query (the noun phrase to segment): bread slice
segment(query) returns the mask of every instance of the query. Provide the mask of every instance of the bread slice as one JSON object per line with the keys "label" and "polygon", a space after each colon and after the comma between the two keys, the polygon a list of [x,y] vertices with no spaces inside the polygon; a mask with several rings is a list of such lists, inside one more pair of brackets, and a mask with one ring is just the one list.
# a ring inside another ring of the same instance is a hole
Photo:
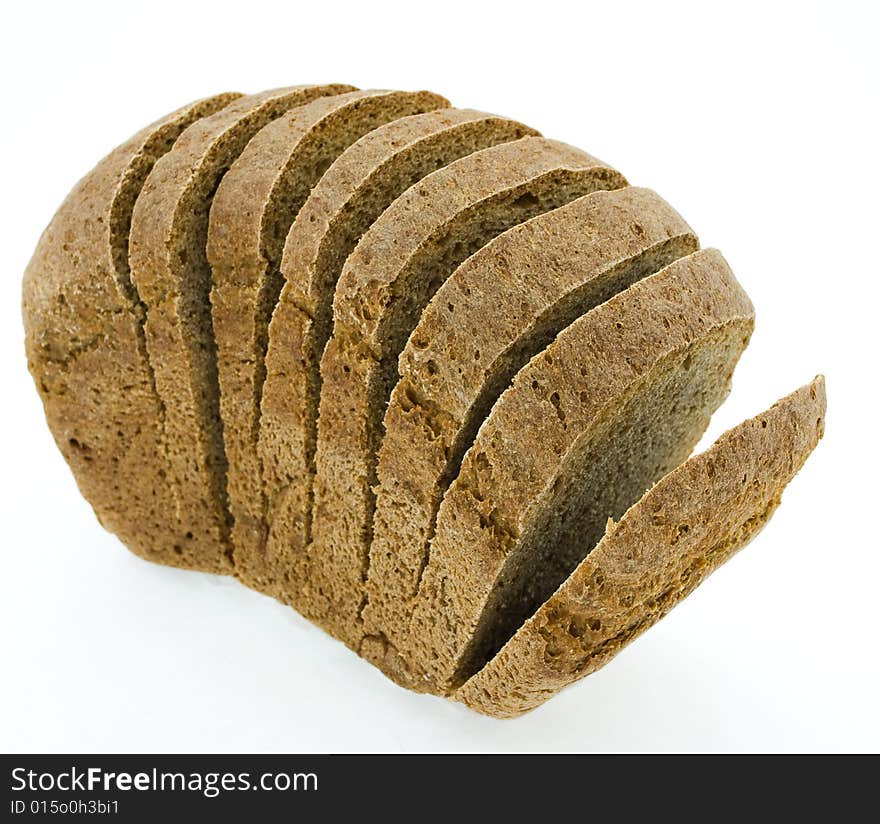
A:
{"label": "bread slice", "polygon": [[759,532],[778,506],[783,491],[823,435],[826,402],[822,376],[783,399],[767,411],[727,432],[708,450],[666,475],[616,522],[610,520],[600,541],[556,592],[530,618],[491,661],[456,692],[455,697],[477,711],[497,717],[514,717],[534,708],[566,686],[598,670],[631,641],[654,624]]}
{"label": "bread slice", "polygon": [[256,445],[269,321],[282,285],[280,266],[285,239],[296,215],[310,191],[337,156],[360,137],[386,122],[449,105],[447,100],[430,92],[356,91],[328,97],[295,108],[265,126],[251,140],[220,182],[210,210],[207,246],[212,281],[211,308],[216,343],[225,452],[228,464],[227,489],[233,522],[232,537],[236,574],[249,585],[260,588],[265,528],[265,506]]}
{"label": "bread slice", "polygon": [[260,422],[259,456],[264,472],[264,487],[271,528],[266,554],[267,577],[275,583],[275,596],[284,599],[296,557],[309,540],[311,498],[320,379],[319,361],[332,327],[332,300],[337,281],[346,259],[364,232],[399,195],[427,174],[475,151],[533,134],[527,126],[496,116],[470,110],[447,109],[403,118],[376,129],[356,142],[335,161],[315,188],[298,215],[287,238],[282,263],[285,284],[271,321]]}
{"label": "bread slice", "polygon": [[172,149],[154,165],[137,200],[132,217],[130,249],[131,276],[146,307],[146,343],[161,403],[159,415],[171,469],[170,481],[178,486],[180,515],[186,525],[187,548],[199,569],[217,572],[231,572],[231,549],[225,485],[226,465],[219,412],[219,393],[209,297],[210,273],[205,251],[209,207],[219,181],[253,135],[262,127],[291,108],[320,97],[347,91],[352,87],[338,85],[301,87],[272,91],[238,99],[223,110],[188,127]]}
{"label": "bread slice", "polygon": [[322,356],[312,540],[306,555],[308,585],[296,607],[350,645],[359,644],[359,620],[372,527],[376,456],[381,440],[382,415],[397,375],[397,358],[427,301],[460,263],[500,233],[529,218],[594,190],[624,186],[626,181],[607,165],[570,146],[541,138],[529,137],[472,154],[426,177],[397,199],[370,229],[348,259],[335,292],[333,333]]}
{"label": "bread slice", "polygon": [[29,368],[41,397],[49,427],[80,488],[104,527],[117,535],[130,550],[153,561],[176,566],[195,565],[183,541],[186,530],[176,519],[178,502],[166,479],[168,468],[162,454],[158,402],[144,338],[144,310],[137,289],[131,280],[128,262],[129,231],[133,206],[151,169],[189,125],[231,103],[239,95],[227,93],[188,105],[146,127],[113,151],[74,187],[44,232],[24,275],[23,312]]}
{"label": "bread slice", "polygon": [[425,309],[399,360],[400,377],[384,417],[384,436],[378,459],[376,504],[367,590],[368,602],[363,612],[364,633],[371,637],[361,651],[369,658],[375,648],[383,658],[386,642],[397,648],[405,641],[420,575],[425,565],[439,505],[483,419],[520,368],[582,314],[642,278],[699,249],[698,240],[683,219],[656,194],[646,189],[628,188],[592,193],[505,232],[467,260],[443,285]]}
{"label": "bread slice", "polygon": [[753,325],[753,307],[718,251],[706,250],[682,258],[584,315],[522,369],[484,422],[441,506],[435,534],[414,607],[407,646],[394,659],[405,662],[408,682],[445,694],[479,670],[569,575],[600,536],[608,517],[619,517],[652,483],[685,460],[707,426],[710,415],[727,395],[733,369],[748,341]]}

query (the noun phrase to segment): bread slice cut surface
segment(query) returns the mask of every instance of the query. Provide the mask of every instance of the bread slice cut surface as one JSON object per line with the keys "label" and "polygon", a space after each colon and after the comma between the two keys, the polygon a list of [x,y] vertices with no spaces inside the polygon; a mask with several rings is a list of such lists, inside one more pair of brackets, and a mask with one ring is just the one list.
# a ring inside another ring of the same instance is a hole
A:
{"label": "bread slice cut surface", "polygon": [[514,717],[535,708],[568,685],[596,671],[645,630],[652,626],[757,534],[778,506],[784,488],[804,463],[823,434],[825,410],[824,380],[820,377],[780,401],[764,413],[728,431],[709,450],[687,461],[661,480],[622,516],[619,522],[610,521],[600,541],[562,585],[483,668],[458,689],[454,697],[479,712],[498,717]]}

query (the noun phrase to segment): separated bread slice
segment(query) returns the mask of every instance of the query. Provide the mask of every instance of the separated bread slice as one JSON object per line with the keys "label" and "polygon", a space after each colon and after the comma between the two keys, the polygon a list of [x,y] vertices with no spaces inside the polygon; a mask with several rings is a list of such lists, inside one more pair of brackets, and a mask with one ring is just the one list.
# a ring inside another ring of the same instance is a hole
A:
{"label": "separated bread slice", "polygon": [[384,435],[377,465],[378,483],[363,632],[371,637],[362,653],[370,658],[372,646],[382,652],[386,642],[396,647],[404,641],[440,502],[450,482],[457,476],[462,457],[475,438],[477,428],[520,367],[578,317],[640,279],[699,249],[698,240],[683,219],[655,193],[638,187],[592,193],[505,232],[463,263],[429,302],[399,359],[399,379],[384,417]]}
{"label": "separated bread slice", "polygon": [[725,433],[709,450],[691,459],[663,478],[616,522],[609,521],[601,540],[571,575],[506,644],[494,658],[455,693],[455,697],[477,711],[497,717],[514,717],[534,708],[568,685],[599,669],[642,632],[652,626],[759,532],[778,506],[784,488],[801,467],[823,434],[825,410],[824,380],[820,377],[775,404],[771,409]]}
{"label": "separated bread slice", "polygon": [[371,535],[376,454],[380,445],[382,415],[397,376],[397,358],[427,301],[459,264],[498,234],[527,219],[590,192],[625,185],[624,179],[607,165],[570,146],[541,138],[527,138],[476,152],[423,179],[394,202],[364,236],[344,266],[334,297],[334,329],[321,360],[322,385],[319,412],[312,542],[307,550],[308,585],[298,607],[350,645],[359,645],[359,621]]}
{"label": "separated bread slice", "polygon": [[140,131],[105,158],[70,193],[43,234],[25,274],[23,288],[23,312],[29,368],[42,399],[48,424],[81,489],[103,526],[116,534],[130,550],[153,561],[178,566],[198,566],[184,545],[185,529],[176,518],[178,503],[167,480],[167,465],[162,448],[159,403],[143,337],[144,309],[130,275],[128,260],[129,231],[133,206],[154,163],[170,149],[184,128],[230,104],[239,95],[226,93],[184,107]]}
{"label": "separated bread slice", "polygon": [[240,578],[254,587],[260,587],[265,527],[265,506],[256,445],[269,321],[281,288],[281,260],[285,239],[296,215],[310,191],[337,156],[360,137],[386,122],[449,105],[447,100],[430,92],[356,91],[323,98],[295,108],[260,129],[222,179],[211,206],[206,250],[212,277],[211,308],[216,343],[225,454],[228,462],[227,490],[232,518],[233,563]]}
{"label": "separated bread slice", "polygon": [[171,482],[178,486],[181,517],[187,527],[188,551],[196,557],[200,569],[230,572],[229,514],[226,504],[225,479],[226,467],[219,410],[219,393],[209,298],[210,271],[205,252],[209,206],[220,179],[256,131],[291,108],[320,97],[350,90],[351,86],[303,86],[239,98],[225,109],[188,127],[172,149],[154,165],[137,200],[132,217],[130,251],[131,276],[146,307],[145,337],[161,403],[161,421],[171,468]]}
{"label": "separated bread slice", "polygon": [[434,537],[416,601],[407,645],[400,655],[412,684],[444,694],[478,671],[570,574],[600,536],[608,517],[619,517],[650,485],[684,460],[701,436],[712,413],[728,393],[733,370],[753,328],[753,307],[718,251],[706,249],[679,260],[584,315],[522,369],[484,422],[441,506]]}
{"label": "separated bread slice", "polygon": [[337,281],[346,259],[364,232],[399,195],[428,174],[472,152],[535,133],[521,124],[497,116],[470,110],[447,109],[403,118],[376,129],[357,141],[334,162],[309,196],[291,228],[285,244],[282,268],[285,284],[271,320],[260,421],[259,458],[264,470],[264,491],[271,527],[266,555],[267,577],[281,583],[275,597],[285,598],[284,589],[298,551],[308,543],[318,404],[320,389],[319,361],[332,327],[332,300]]}

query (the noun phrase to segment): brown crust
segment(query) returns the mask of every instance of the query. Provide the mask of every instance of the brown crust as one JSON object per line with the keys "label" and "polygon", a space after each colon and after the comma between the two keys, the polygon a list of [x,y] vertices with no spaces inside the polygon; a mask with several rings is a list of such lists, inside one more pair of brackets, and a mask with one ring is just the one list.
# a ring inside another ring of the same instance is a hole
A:
{"label": "brown crust", "polygon": [[633,283],[699,248],[697,239],[683,219],[650,189],[627,188],[593,193],[535,218],[497,237],[458,268],[426,307],[399,360],[400,377],[385,414],[383,440],[378,459],[378,481],[366,605],[363,614],[365,634],[384,636],[392,646],[403,645],[420,572],[425,562],[439,504],[482,420],[517,370],[579,316]]}
{"label": "brown crust", "polygon": [[[492,598],[508,576],[507,565],[532,533],[573,461],[584,461],[582,451],[618,418],[626,418],[622,405],[632,393],[649,393],[674,357],[680,361],[727,328],[733,328],[733,363],[694,365],[690,374],[709,385],[693,426],[675,436],[669,466],[653,467],[661,474],[686,457],[703,432],[711,414],[727,394],[731,371],[751,332],[754,309],[719,252],[706,249],[679,260],[581,317],[521,370],[483,424],[441,506],[436,531],[413,610],[406,650],[400,650],[416,681],[424,680],[431,690],[443,692],[456,685]],[[660,419],[649,432],[648,440],[653,443],[666,422]]]}
{"label": "brown crust", "polygon": [[610,522],[602,540],[565,582],[486,667],[456,692],[456,698],[479,712],[498,717],[512,717],[531,710],[565,687],[599,669],[627,644],[659,620],[715,570],[753,538],[777,508],[783,491],[823,435],[826,403],[823,377],[819,377],[762,413],[725,433],[709,450],[689,460],[662,479],[616,523]]}
{"label": "brown crust", "polygon": [[236,574],[252,587],[263,588],[269,583],[264,561],[266,506],[256,445],[269,320],[281,287],[280,267],[284,242],[296,214],[327,167],[356,139],[388,121],[449,105],[445,99],[432,93],[375,90],[351,92],[322,98],[291,110],[259,130],[224,176],[211,205],[206,253],[212,270],[211,304],[220,384],[220,408],[228,467],[227,488],[233,521],[232,534]]}
{"label": "brown crust", "polygon": [[474,153],[426,177],[398,198],[371,228],[348,259],[335,291],[333,332],[321,359],[322,388],[319,409],[312,542],[306,551],[309,586],[297,608],[357,649],[360,643],[360,619],[372,525],[375,460],[381,438],[381,414],[394,383],[397,357],[425,302],[448,275],[472,252],[503,230],[587,192],[625,185],[625,179],[605,164],[567,144],[529,137]]}
{"label": "brown crust", "polygon": [[[475,151],[532,134],[533,130],[514,121],[472,110],[445,109],[400,119],[375,130],[346,150],[326,172],[297,217],[286,240],[281,270],[286,282],[271,320],[260,424],[259,449],[271,527],[265,556],[278,581],[289,578],[310,535],[311,500],[320,380],[319,367],[321,354],[332,327],[332,296],[343,264],[360,237],[398,195],[429,173]],[[276,597],[289,598],[283,588],[275,593]]]}
{"label": "brown crust", "polygon": [[176,520],[177,499],[166,481],[167,466],[162,458],[158,403],[143,338],[141,300],[129,277],[127,253],[132,206],[154,162],[168,150],[183,130],[198,119],[209,116],[239,96],[227,93],[190,104],[146,127],[112,152],[71,191],[44,232],[23,279],[23,313],[29,367],[44,405],[47,421],[58,446],[70,466],[79,487],[105,528],[115,533],[134,552],[153,561],[176,566],[193,566],[196,560],[183,549],[186,528]]}
{"label": "brown crust", "polygon": [[293,87],[240,98],[223,110],[188,127],[171,150],[153,168],[136,203],[132,219],[130,250],[131,276],[146,307],[145,337],[161,403],[160,420],[170,467],[169,481],[177,486],[180,516],[187,528],[187,549],[200,569],[218,572],[231,572],[231,550],[225,488],[225,457],[222,440],[213,334],[211,329],[208,266],[205,254],[208,208],[219,180],[250,139],[262,126],[290,109],[319,97],[347,91],[352,87],[338,85]]}

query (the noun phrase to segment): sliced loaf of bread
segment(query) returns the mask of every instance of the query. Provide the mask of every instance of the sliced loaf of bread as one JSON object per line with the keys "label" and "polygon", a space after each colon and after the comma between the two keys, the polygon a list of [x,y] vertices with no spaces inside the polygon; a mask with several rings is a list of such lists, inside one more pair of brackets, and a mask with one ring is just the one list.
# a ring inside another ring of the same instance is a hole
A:
{"label": "sliced loaf of bread", "polygon": [[686,460],[724,396],[753,326],[752,305],[718,251],[702,250],[686,222],[652,191],[634,188],[603,162],[504,117],[449,108],[446,99],[427,92],[358,91],[340,84],[217,96],[185,107],[140,132],[109,155],[75,187],[44,232],[24,278],[23,303],[28,361],[55,440],[101,522],[145,559],[238,577],[248,585],[292,605],[406,687],[454,698],[489,716],[517,716],[598,667],[663,615],[760,529],[824,430],[825,395],[821,377],[721,438],[706,454]]}
{"label": "sliced loaf of bread", "polygon": [[782,493],[823,435],[825,410],[824,379],[820,377],[775,404],[772,408],[727,432],[708,450],[667,474],[616,522],[610,519],[599,542],[552,596],[539,609],[480,671],[454,692],[455,697],[477,711],[497,717],[514,717],[538,706],[561,689],[601,668],[632,640],[651,627],[759,532],[780,503]]}

